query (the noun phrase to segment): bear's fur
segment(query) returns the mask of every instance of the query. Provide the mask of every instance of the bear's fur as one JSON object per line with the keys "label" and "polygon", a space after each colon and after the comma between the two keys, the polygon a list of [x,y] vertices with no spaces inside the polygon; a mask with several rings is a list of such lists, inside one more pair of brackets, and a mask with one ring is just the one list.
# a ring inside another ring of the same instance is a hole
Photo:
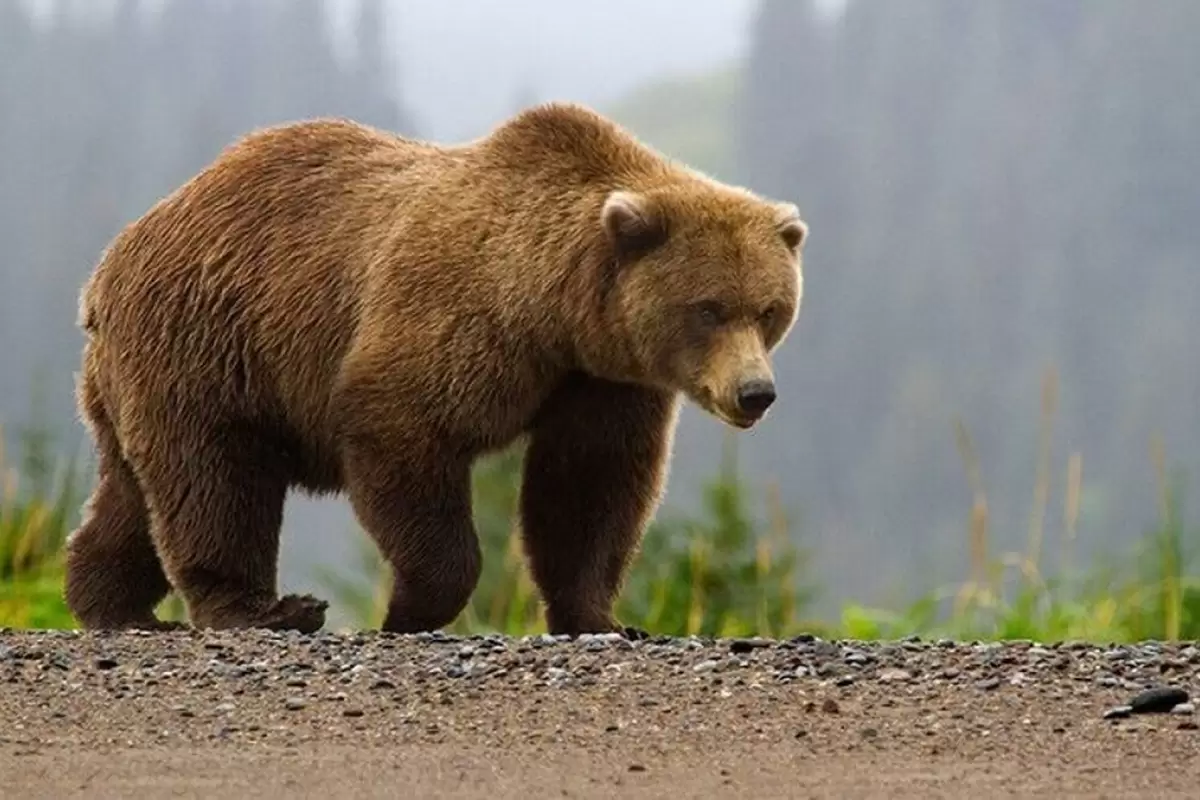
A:
{"label": "bear's fur", "polygon": [[607,119],[575,104],[547,104],[520,113],[477,141],[451,147],[418,142],[343,120],[312,120],[258,131],[244,138],[115,237],[81,294],[80,325],[87,332],[77,402],[97,446],[99,478],[81,526],[69,540],[65,596],[85,628],[162,627],[153,610],[173,585],[197,627],[321,628],[327,604],[310,596],[276,595],[276,563],[284,496],[293,487],[317,494],[341,491],[393,570],[394,589],[382,628],[395,632],[435,629],[452,622],[468,602],[480,572],[481,556],[471,516],[469,474],[474,458],[529,437],[519,509],[523,540],[553,633],[620,631],[612,610],[628,562],[661,496],[680,395],[740,429],[754,424],[774,397],[769,355],[793,326],[801,296],[801,250],[807,231],[795,207],[725,185],[657,155]]}

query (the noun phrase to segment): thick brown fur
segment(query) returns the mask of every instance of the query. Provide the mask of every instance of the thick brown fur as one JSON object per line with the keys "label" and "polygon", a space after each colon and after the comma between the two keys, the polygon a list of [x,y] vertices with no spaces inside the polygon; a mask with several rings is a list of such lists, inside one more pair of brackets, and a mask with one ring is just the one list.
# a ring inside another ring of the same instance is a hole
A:
{"label": "thick brown fur", "polygon": [[774,397],[769,356],[793,325],[801,297],[801,250],[807,230],[793,205],[769,201],[665,160],[601,116],[575,105],[549,104],[521,113],[479,140],[452,147],[418,142],[342,120],[316,120],[259,131],[244,138],[116,237],[81,294],[80,323],[87,335],[77,399],[99,451],[99,478],[83,523],[70,539],[65,598],[86,628],[158,627],[153,608],[174,586],[196,626],[318,629],[327,604],[310,596],[278,596],[275,583],[281,513],[288,489],[347,493],[358,519],[389,561],[396,581],[383,629],[403,633],[445,626],[461,612],[476,585],[482,561],[471,516],[469,474],[474,458],[529,436],[520,507],[522,533],[552,633],[620,631],[612,610],[629,560],[664,488],[678,399],[683,395],[740,429],[754,424]]}

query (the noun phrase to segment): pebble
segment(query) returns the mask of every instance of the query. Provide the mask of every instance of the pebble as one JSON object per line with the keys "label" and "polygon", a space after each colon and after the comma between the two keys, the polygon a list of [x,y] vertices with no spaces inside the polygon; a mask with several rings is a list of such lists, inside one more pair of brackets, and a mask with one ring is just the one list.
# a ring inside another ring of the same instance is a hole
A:
{"label": "pebble", "polygon": [[297,711],[302,710],[307,707],[307,703],[301,698],[292,696],[294,697],[288,697],[285,701],[285,708],[290,711]]}
{"label": "pebble", "polygon": [[718,665],[717,661],[709,659],[696,663],[692,668],[693,671],[699,673],[712,671],[716,669]]}
{"label": "pebble", "polygon": [[767,648],[771,646],[771,641],[760,638],[742,638],[733,640],[730,644],[729,648],[733,653],[742,654],[748,653],[761,648]]}
{"label": "pebble", "polygon": [[1189,701],[1189,695],[1186,690],[1178,687],[1164,687],[1152,688],[1142,692],[1132,698],[1128,704],[1134,713],[1158,713],[1171,711],[1174,707]]}

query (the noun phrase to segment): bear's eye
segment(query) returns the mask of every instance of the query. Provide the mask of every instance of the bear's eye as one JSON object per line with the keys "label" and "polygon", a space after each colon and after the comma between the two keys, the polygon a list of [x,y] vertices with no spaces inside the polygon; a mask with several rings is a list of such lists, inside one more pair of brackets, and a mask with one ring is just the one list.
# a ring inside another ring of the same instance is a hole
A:
{"label": "bear's eye", "polygon": [[706,301],[699,303],[696,307],[696,313],[701,322],[708,326],[715,326],[721,324],[725,318],[725,312],[721,305],[715,301]]}
{"label": "bear's eye", "polygon": [[769,326],[773,323],[778,312],[776,306],[769,306],[760,313],[760,320],[762,324]]}

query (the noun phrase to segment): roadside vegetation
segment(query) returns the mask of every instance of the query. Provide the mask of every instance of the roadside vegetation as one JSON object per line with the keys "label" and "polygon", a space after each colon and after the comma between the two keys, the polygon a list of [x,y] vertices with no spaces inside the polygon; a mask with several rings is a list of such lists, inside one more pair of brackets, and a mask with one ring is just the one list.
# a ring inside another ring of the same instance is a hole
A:
{"label": "roadside vegetation", "polygon": [[[838,620],[814,620],[809,611],[820,589],[812,575],[812,556],[776,488],[751,486],[737,471],[735,437],[728,438],[724,456],[705,488],[702,505],[691,514],[661,513],[650,527],[617,608],[622,621],[659,634],[786,637],[809,632],[829,638],[874,639],[916,635],[962,639],[1085,640],[1111,642],[1200,639],[1200,575],[1192,559],[1200,533],[1186,523],[1178,480],[1169,475],[1163,443],[1151,443],[1149,463],[1156,473],[1161,493],[1157,520],[1137,536],[1131,549],[1088,564],[1076,564],[1082,459],[1075,453],[1066,462],[1061,514],[1050,508],[1049,439],[1057,388],[1051,375],[1045,383],[1034,495],[1026,546],[1022,552],[995,552],[981,470],[967,429],[957,425],[957,442],[971,492],[964,514],[964,547],[970,554],[968,573],[957,583],[931,592],[902,608],[877,608],[847,602]],[[76,628],[62,600],[63,545],[80,516],[91,474],[84,457],[61,458],[44,426],[20,430],[16,455],[0,450],[0,628]],[[486,568],[470,605],[451,628],[457,632],[542,633],[538,595],[525,566],[514,515],[520,484],[521,449],[516,448],[481,462],[474,475],[475,512]],[[355,627],[375,627],[383,619],[391,576],[372,546],[365,543],[357,570],[317,575],[332,600],[351,612]],[[183,618],[182,604],[171,596],[159,611],[170,618]],[[1047,577],[1043,564],[1054,548],[1059,569]],[[1046,520],[1058,518],[1054,537],[1046,529]]]}

